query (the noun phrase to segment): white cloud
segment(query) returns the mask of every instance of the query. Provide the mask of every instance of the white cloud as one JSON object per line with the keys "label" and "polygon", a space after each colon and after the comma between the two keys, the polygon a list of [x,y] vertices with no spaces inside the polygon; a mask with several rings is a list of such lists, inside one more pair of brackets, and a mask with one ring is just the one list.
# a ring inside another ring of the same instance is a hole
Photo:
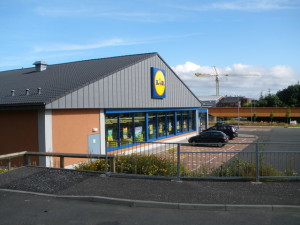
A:
{"label": "white cloud", "polygon": [[65,51],[87,50],[108,47],[121,46],[136,45],[153,43],[157,43],[164,42],[177,39],[183,39],[187,37],[193,36],[198,34],[182,34],[178,35],[154,36],[145,38],[135,39],[117,38],[113,38],[106,40],[95,42],[85,44],[81,44],[59,43],[61,44],[53,43],[40,43],[39,46],[34,47],[33,51],[36,53],[44,52]]}
{"label": "white cloud", "polygon": [[8,56],[4,56],[0,57],[0,71],[3,71],[13,69],[19,69],[23,67],[26,68],[33,67],[33,63],[38,60],[45,61],[51,64],[52,60],[57,60],[61,59],[63,60],[67,57],[71,57],[75,56],[80,55],[83,53],[81,52],[67,52],[69,53],[62,52],[64,53],[60,53],[48,54],[50,53],[44,54],[36,54],[28,55],[28,54],[20,56],[12,56],[14,57]]}
{"label": "white cloud", "polygon": [[289,0],[232,0],[230,1],[221,1],[217,2],[215,1],[207,4],[205,3],[197,3],[193,5],[185,4],[178,5],[174,4],[173,5],[169,5],[169,7],[172,7],[184,10],[193,11],[198,11],[221,10],[244,11],[262,11],[277,10],[290,9],[299,8],[299,2],[297,2]]}
{"label": "white cloud", "polygon": [[[274,94],[278,91],[290,85],[297,83],[300,77],[300,73],[285,65],[278,65],[270,68],[258,66],[239,64],[235,64],[231,66],[222,68],[217,67],[217,71],[220,79],[220,95],[241,95],[252,98],[259,98],[261,93],[266,94],[269,90]],[[192,62],[187,62],[172,68],[178,75],[191,89],[196,95],[200,96],[215,95],[216,91],[216,87],[215,76],[209,77],[197,77],[193,74],[197,73],[216,75],[215,71],[213,67],[198,65]],[[223,76],[227,74],[230,76]]]}
{"label": "white cloud", "polygon": [[150,13],[136,12],[130,12],[118,11],[115,9],[101,9],[96,5],[88,7],[77,7],[75,8],[71,6],[65,7],[36,7],[33,11],[42,16],[65,17],[73,16],[94,17],[98,17],[119,18],[137,18],[150,17],[151,15]]}
{"label": "white cloud", "polygon": [[[176,21],[181,18],[181,15],[177,13],[169,13],[165,10],[162,17],[162,10],[160,6],[159,2],[148,2],[150,3],[145,2],[142,4],[139,3],[126,4],[126,2],[122,2],[121,4],[106,2],[106,4],[100,3],[97,1],[86,6],[82,6],[82,5],[74,7],[74,4],[69,5],[65,6],[49,6],[37,7],[33,8],[33,12],[41,16],[58,17],[90,17],[106,19],[113,20],[119,20],[139,22],[148,22],[153,23],[165,21]],[[157,6],[155,11],[151,8]],[[135,6],[133,8],[132,4]]]}
{"label": "white cloud", "polygon": [[54,45],[48,44],[47,45],[40,47],[36,47],[34,48],[34,52],[41,52],[60,51],[66,51],[83,50],[100,48],[112,46],[127,45],[134,44],[131,42],[127,42],[121,39],[115,38],[117,39],[112,39],[101,42],[89,44],[64,44],[52,44]]}
{"label": "white cloud", "polygon": [[213,4],[213,7],[217,9],[238,10],[243,11],[262,10],[274,10],[287,9],[291,9],[295,7],[295,5],[291,2],[287,0],[239,0],[226,3],[217,3]]}

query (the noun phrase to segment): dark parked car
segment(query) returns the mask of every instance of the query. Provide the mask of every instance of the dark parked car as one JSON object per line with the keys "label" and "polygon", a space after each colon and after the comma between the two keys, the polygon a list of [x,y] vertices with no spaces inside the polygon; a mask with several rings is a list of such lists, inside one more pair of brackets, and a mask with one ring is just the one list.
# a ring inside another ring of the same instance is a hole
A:
{"label": "dark parked car", "polygon": [[226,125],[227,125],[226,122],[222,121],[217,121],[215,125],[215,126]]}
{"label": "dark parked car", "polygon": [[205,132],[213,130],[220,131],[221,131],[225,133],[229,138],[231,140],[236,137],[238,137],[238,135],[237,128],[235,126],[231,125],[224,124],[222,125],[218,125],[211,127],[206,130],[202,131]]}
{"label": "dark parked car", "polygon": [[210,130],[212,131],[209,131],[203,132],[198,135],[192,137],[187,141],[190,143],[216,143],[217,146],[220,147],[224,146],[226,144],[223,144],[228,142],[228,138],[226,134],[220,131]]}

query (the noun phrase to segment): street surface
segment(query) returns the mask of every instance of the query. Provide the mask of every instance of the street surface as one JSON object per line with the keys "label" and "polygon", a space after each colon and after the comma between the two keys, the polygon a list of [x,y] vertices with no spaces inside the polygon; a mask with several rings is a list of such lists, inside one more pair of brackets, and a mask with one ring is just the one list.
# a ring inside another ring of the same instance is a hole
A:
{"label": "street surface", "polygon": [[55,198],[31,195],[32,194],[13,193],[0,191],[0,203],[1,207],[0,216],[0,225],[54,225],[67,224],[90,225],[130,225],[134,224],[141,225],[189,225],[193,224],[210,225],[222,224],[223,225],[251,225],[255,224],[274,225],[299,225],[300,217],[300,213],[288,211],[281,211],[273,212],[261,210],[239,211],[211,211],[189,210],[150,208],[137,208],[125,206],[113,205],[82,201],[61,199]]}

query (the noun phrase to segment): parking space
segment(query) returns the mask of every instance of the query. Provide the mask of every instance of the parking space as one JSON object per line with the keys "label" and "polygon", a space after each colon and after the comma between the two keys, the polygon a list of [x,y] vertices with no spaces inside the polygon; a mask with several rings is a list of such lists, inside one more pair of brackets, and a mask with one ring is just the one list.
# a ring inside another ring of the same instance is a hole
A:
{"label": "parking space", "polygon": [[[229,141],[229,143],[222,147],[204,146],[199,145],[195,146],[190,145],[181,147],[181,163],[184,164],[186,168],[190,171],[196,172],[200,174],[203,173],[209,173],[215,168],[216,168],[235,157],[238,154],[246,149],[246,148],[251,149],[250,143],[254,142],[258,139],[254,136],[252,137],[238,137],[234,139]],[[253,144],[253,150],[255,147]]]}
{"label": "parking space", "polygon": [[241,131],[246,132],[244,131],[253,132],[269,132],[273,129],[270,127],[242,127],[238,130]]}
{"label": "parking space", "polygon": [[[181,146],[181,163],[190,171],[194,171],[198,174],[203,174],[208,173],[221,166],[230,163],[234,158],[245,162],[255,162],[255,157],[256,145],[250,143],[259,142],[259,151],[265,152],[263,158],[264,162],[271,163],[275,168],[287,167],[288,164],[295,164],[297,161],[295,157],[291,159],[293,156],[288,156],[287,154],[281,155],[270,153],[278,151],[284,152],[299,151],[300,134],[300,129],[292,129],[281,127],[241,127],[239,130],[239,137],[229,141],[229,143],[222,147],[199,146]],[[283,142],[281,143],[273,143],[275,142]],[[294,165],[293,168],[297,168]]]}

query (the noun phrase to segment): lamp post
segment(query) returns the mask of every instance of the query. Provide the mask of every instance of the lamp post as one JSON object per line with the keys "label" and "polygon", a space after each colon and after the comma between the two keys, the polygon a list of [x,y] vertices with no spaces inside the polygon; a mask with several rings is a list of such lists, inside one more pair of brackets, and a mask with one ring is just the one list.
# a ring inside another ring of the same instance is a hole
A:
{"label": "lamp post", "polygon": [[253,115],[252,111],[253,103],[251,101],[251,124],[252,122],[252,115]]}
{"label": "lamp post", "polygon": [[240,110],[239,107],[240,109],[239,99],[239,95],[238,97],[238,130],[240,127]]}

